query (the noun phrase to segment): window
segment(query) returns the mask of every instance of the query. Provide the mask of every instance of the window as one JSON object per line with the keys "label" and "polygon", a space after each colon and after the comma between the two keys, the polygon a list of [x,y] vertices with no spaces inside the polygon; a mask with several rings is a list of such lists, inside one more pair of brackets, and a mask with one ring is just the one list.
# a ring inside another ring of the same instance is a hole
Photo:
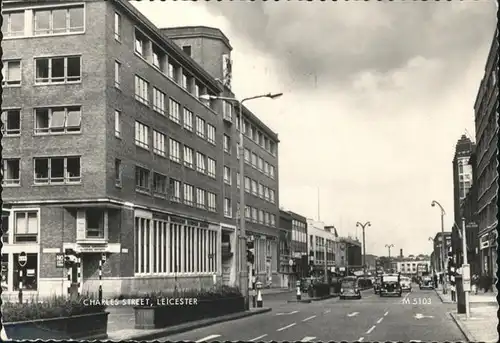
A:
{"label": "window", "polygon": [[4,25],[2,28],[3,33],[5,37],[17,37],[24,36],[25,20],[24,21],[25,15],[23,10],[19,12],[15,12],[3,13],[4,21]]}
{"label": "window", "polygon": [[193,206],[194,204],[194,188],[193,186],[188,184],[184,184],[184,203],[190,206]]}
{"label": "window", "polygon": [[264,196],[265,200],[269,200],[269,188],[264,186]]}
{"label": "window", "polygon": [[157,112],[163,115],[165,115],[166,110],[165,107],[165,102],[166,94],[161,91],[155,87],[153,87],[153,109]]}
{"label": "window", "polygon": [[264,170],[263,169],[264,162],[262,158],[260,157],[258,157],[258,166],[257,166],[260,171]]}
{"label": "window", "polygon": [[3,111],[1,117],[2,123],[2,132],[4,136],[8,136],[19,135],[21,132],[21,115],[19,109],[12,109]]}
{"label": "window", "polygon": [[169,60],[168,67],[168,76],[177,83],[180,83],[180,71],[181,69],[179,65],[177,64],[170,58]]}
{"label": "window", "polygon": [[223,142],[224,150],[225,152],[230,153],[230,137],[224,134],[223,138]]}
{"label": "window", "polygon": [[253,136],[251,137],[254,142],[258,143],[258,132],[257,128],[253,127],[252,126],[253,130]]}
{"label": "window", "polygon": [[240,129],[240,118],[238,114],[235,115],[236,123],[236,130],[239,131],[240,131],[241,127]]}
{"label": "window", "polygon": [[166,156],[165,139],[165,135],[155,130],[153,130],[153,152],[157,154],[164,157]]}
{"label": "window", "polygon": [[180,143],[170,138],[169,141],[169,154],[170,160],[174,161],[175,162],[180,163],[181,158],[180,157]]}
{"label": "window", "polygon": [[120,72],[121,70],[121,63],[117,61],[115,61],[115,65],[114,82],[114,86],[119,89],[120,88],[121,76]]}
{"label": "window", "polygon": [[249,133],[248,131],[249,138],[253,140],[254,135],[255,131],[255,127],[253,125],[249,125]]}
{"label": "window", "polygon": [[81,182],[81,176],[80,157],[52,157],[48,158],[34,158],[34,180],[35,184],[54,184],[77,183]]}
{"label": "window", "polygon": [[245,206],[245,218],[249,218],[247,219],[251,218],[251,208],[249,206]]}
{"label": "window", "polygon": [[135,96],[136,100],[146,105],[149,105],[149,98],[148,94],[149,90],[149,83],[140,77],[136,75],[135,78]]}
{"label": "window", "polygon": [[155,172],[154,174],[153,172],[153,191],[154,195],[165,197],[167,193],[167,177],[164,175]]}
{"label": "window", "polygon": [[166,55],[159,47],[154,44],[153,43],[152,50],[152,54],[153,60],[152,62],[154,67],[155,67],[163,73],[165,73],[166,67],[166,63],[167,59]]}
{"label": "window", "polygon": [[258,212],[256,208],[252,208],[251,210],[252,220],[253,222],[257,222],[258,220]]}
{"label": "window", "polygon": [[[38,277],[38,253],[27,253],[27,262],[25,266],[26,273],[24,274],[22,282],[22,289],[29,291],[37,291]],[[14,291],[19,291],[20,281],[18,269],[19,259],[19,254],[15,253],[13,255],[13,264],[14,268],[12,276],[12,285]],[[2,264],[4,261],[2,255]]]}
{"label": "window", "polygon": [[185,46],[182,46],[182,49],[184,52],[185,53],[189,56],[191,56],[191,46],[189,45]]}
{"label": "window", "polygon": [[139,30],[135,29],[135,50],[138,54],[144,58],[146,57],[146,48],[148,41],[147,39]]}
{"label": "window", "polygon": [[206,191],[202,189],[198,188],[197,189],[197,196],[196,194],[197,207],[200,208],[205,209],[206,207]]}
{"label": "window", "polygon": [[224,167],[224,182],[229,185],[231,185],[231,172],[229,167],[225,166]]}
{"label": "window", "polygon": [[194,170],[194,160],[193,162],[194,156],[194,150],[191,148],[187,146],[184,146],[184,165],[190,168],[193,168]]}
{"label": "window", "polygon": [[209,157],[207,157],[208,165],[208,176],[215,178],[216,176],[216,161],[213,159]]}
{"label": "window", "polygon": [[259,130],[258,135],[258,142],[261,147],[265,146],[264,145],[264,136]]}
{"label": "window", "polygon": [[275,215],[274,214],[270,214],[270,225],[273,227],[277,226],[276,225],[275,219]]}
{"label": "window", "polygon": [[214,126],[210,124],[207,124],[207,138],[208,142],[214,144],[215,146],[216,140],[216,130]]}
{"label": "window", "polygon": [[137,191],[148,192],[150,191],[150,171],[144,168],[137,166],[135,168],[135,181],[136,189]]}
{"label": "window", "polygon": [[[73,83],[81,81],[81,56],[72,56],[70,57],[63,57],[41,58],[35,59],[35,66],[36,70],[35,83],[38,84],[65,83]],[[115,86],[116,84],[116,79],[117,71],[115,62]]]}
{"label": "window", "polygon": [[269,173],[270,177],[274,179],[275,175],[275,167],[271,165],[269,167]]}
{"label": "window", "polygon": [[270,141],[270,153],[275,156],[276,154],[276,145],[275,143]]}
{"label": "window", "polygon": [[4,186],[7,185],[20,185],[20,159],[3,159],[2,161],[2,165],[3,171],[2,169],[3,178],[2,183]]}
{"label": "window", "polygon": [[145,149],[149,149],[149,127],[141,123],[136,121],[135,124],[135,144]]}
{"label": "window", "polygon": [[257,155],[254,153],[252,153],[251,158],[251,162],[252,166],[256,167],[257,165]]}
{"label": "window", "polygon": [[238,171],[236,174],[236,180],[237,188],[240,188],[241,181],[240,178],[240,174]]}
{"label": "window", "polygon": [[54,133],[71,133],[80,131],[81,123],[81,106],[73,106],[71,107],[39,108],[35,110],[35,134]]}
{"label": "window", "polygon": [[269,201],[272,203],[276,202],[275,201],[275,194],[274,190],[270,189],[269,192]]}
{"label": "window", "polygon": [[248,133],[250,126],[248,122],[249,121],[243,120],[243,133],[247,135],[248,135]]}
{"label": "window", "polygon": [[171,193],[171,200],[175,202],[180,202],[181,200],[181,182],[177,180],[170,178],[169,188]]}
{"label": "window", "polygon": [[259,183],[258,188],[258,194],[260,198],[263,198],[264,196],[264,187],[263,185]]}
{"label": "window", "polygon": [[232,121],[232,111],[233,107],[231,102],[223,100],[223,118],[229,121]]}
{"label": "window", "polygon": [[66,33],[84,32],[84,15],[83,6],[74,6],[76,7],[64,8],[60,8],[37,10],[34,11],[34,35],[48,35]]}
{"label": "window", "polygon": [[119,138],[120,136],[121,138],[121,112],[117,110],[115,110],[115,136]]}
{"label": "window", "polygon": [[258,221],[261,225],[262,224],[264,223],[264,212],[263,210],[259,210],[259,214]]}
{"label": "window", "polygon": [[182,77],[182,87],[187,90],[190,91],[190,86],[192,78],[188,75],[187,74],[183,74]]}
{"label": "window", "polygon": [[257,182],[255,180],[251,180],[252,193],[255,195],[259,194],[258,193],[257,186]]}
{"label": "window", "polygon": [[122,183],[122,164],[121,160],[117,159],[115,159],[115,185],[119,187],[121,187]]}
{"label": "window", "polygon": [[231,199],[227,198],[224,198],[224,216],[230,218],[232,217],[232,212]]}
{"label": "window", "polygon": [[206,164],[205,162],[206,156],[199,152],[196,152],[197,170],[198,171],[202,173],[206,173]]}
{"label": "window", "polygon": [[114,18],[114,36],[117,41],[121,41],[121,16],[117,13],[115,11]]}
{"label": "window", "polygon": [[217,210],[216,201],[216,194],[211,192],[207,192],[208,206],[208,210],[214,212],[218,211]]}
{"label": "window", "polygon": [[169,118],[173,121],[177,123],[180,123],[180,104],[171,98],[169,100]]}
{"label": "window", "polygon": [[250,152],[249,150],[245,148],[244,153],[244,159],[246,162],[250,162]]}
{"label": "window", "polygon": [[185,128],[190,131],[193,131],[193,112],[185,108],[184,109],[184,128]]}
{"label": "window", "polygon": [[200,86],[197,84],[195,84],[194,91],[194,96],[197,98],[201,97],[200,96]]}
{"label": "window", "polygon": [[3,65],[2,74],[3,75],[2,86],[6,87],[7,86],[16,86],[21,84],[21,62],[19,61],[3,61]]}
{"label": "window", "polygon": [[269,214],[270,213],[266,212],[264,214],[264,223],[265,225],[269,225],[269,220],[270,222],[269,218]]}
{"label": "window", "polygon": [[204,138],[205,138],[205,120],[204,120],[198,116],[196,118],[196,132],[199,137]]}
{"label": "window", "polygon": [[244,187],[246,192],[250,192],[250,187],[251,181],[250,183],[250,178],[246,177],[244,179],[244,184],[245,182]]}

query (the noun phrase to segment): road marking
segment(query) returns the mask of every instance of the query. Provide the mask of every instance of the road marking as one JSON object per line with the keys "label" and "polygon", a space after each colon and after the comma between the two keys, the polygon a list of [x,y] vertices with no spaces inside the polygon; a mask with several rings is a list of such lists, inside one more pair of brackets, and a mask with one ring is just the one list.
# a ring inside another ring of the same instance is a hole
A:
{"label": "road marking", "polygon": [[266,334],[259,336],[254,338],[248,341],[255,341],[260,339],[268,335]]}
{"label": "road marking", "polygon": [[380,324],[382,322],[383,318],[382,316],[377,322],[377,324]]}
{"label": "road marking", "polygon": [[376,327],[374,324],[366,333],[366,334],[370,334]]}
{"label": "road marking", "polygon": [[360,342],[364,340],[364,337],[361,337],[357,340]]}
{"label": "road marking", "polygon": [[351,313],[346,316],[351,317],[358,315],[360,313],[358,312],[355,312]]}
{"label": "road marking", "polygon": [[279,332],[282,331],[288,328],[292,327],[296,325],[296,323],[291,323],[293,324],[290,324],[286,326],[276,330]]}
{"label": "road marking", "polygon": [[289,315],[294,314],[300,312],[296,310],[288,313],[276,313],[276,316],[287,315]]}
{"label": "road marking", "polygon": [[196,343],[207,341],[221,336],[222,335],[213,334],[215,335],[210,335],[201,339],[196,341]]}
{"label": "road marking", "polygon": [[302,320],[304,322],[305,322],[316,317],[316,315],[312,315],[314,316],[311,316]]}
{"label": "road marking", "polygon": [[423,342],[421,340],[410,340],[410,343],[416,343]]}
{"label": "road marking", "polygon": [[416,319],[429,318],[433,318],[433,316],[429,316],[418,313],[413,317]]}
{"label": "road marking", "polygon": [[332,310],[328,310],[324,311],[324,314],[330,313],[331,311]]}
{"label": "road marking", "polygon": [[390,311],[388,311],[384,313],[384,316],[387,316],[389,312]]}
{"label": "road marking", "polygon": [[308,336],[304,337],[301,341],[302,342],[308,342],[316,338],[317,337],[313,337]]}

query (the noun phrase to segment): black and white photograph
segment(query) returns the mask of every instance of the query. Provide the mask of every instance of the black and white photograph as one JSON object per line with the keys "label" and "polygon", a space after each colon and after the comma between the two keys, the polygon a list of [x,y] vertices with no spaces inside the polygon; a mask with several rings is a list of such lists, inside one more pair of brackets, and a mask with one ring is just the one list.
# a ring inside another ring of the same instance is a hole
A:
{"label": "black and white photograph", "polygon": [[402,342],[498,342],[498,93],[498,0],[409,1],[237,0],[204,1],[158,0],[2,0],[1,18],[1,207],[1,340],[71,340],[233,342],[397,341]]}

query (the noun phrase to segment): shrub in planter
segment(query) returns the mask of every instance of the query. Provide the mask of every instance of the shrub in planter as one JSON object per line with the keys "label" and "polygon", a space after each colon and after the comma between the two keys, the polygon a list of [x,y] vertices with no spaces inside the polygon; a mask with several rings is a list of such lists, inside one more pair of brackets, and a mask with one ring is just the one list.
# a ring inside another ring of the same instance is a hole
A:
{"label": "shrub in planter", "polygon": [[51,296],[53,297],[43,299],[36,297],[32,298],[29,302],[21,304],[7,301],[2,303],[2,319],[5,330],[8,337],[13,340],[22,339],[75,339],[91,337],[95,339],[107,337],[107,317],[106,306],[100,305],[92,305],[91,298],[87,296],[70,299],[65,296]]}

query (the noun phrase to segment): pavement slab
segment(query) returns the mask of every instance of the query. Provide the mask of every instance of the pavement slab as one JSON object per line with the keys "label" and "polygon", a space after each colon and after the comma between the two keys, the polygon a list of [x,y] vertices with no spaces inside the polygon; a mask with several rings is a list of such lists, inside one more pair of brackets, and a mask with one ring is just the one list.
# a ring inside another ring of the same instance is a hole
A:
{"label": "pavement slab", "polygon": [[468,341],[485,342],[499,342],[499,337],[497,329],[498,321],[497,313],[498,311],[498,306],[485,306],[471,309],[470,317],[467,319],[465,314],[459,314],[455,312],[450,313],[450,314],[462,332],[466,337]]}

